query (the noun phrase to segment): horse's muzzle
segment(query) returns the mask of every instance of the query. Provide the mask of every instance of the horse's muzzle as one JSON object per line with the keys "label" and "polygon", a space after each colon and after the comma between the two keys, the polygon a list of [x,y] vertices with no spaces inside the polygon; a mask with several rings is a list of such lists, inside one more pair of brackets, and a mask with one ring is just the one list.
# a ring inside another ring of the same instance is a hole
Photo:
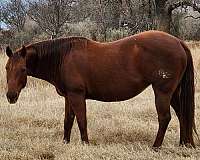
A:
{"label": "horse's muzzle", "polygon": [[6,95],[9,103],[12,104],[16,103],[18,98],[18,94],[19,95],[17,92],[9,91],[8,91]]}

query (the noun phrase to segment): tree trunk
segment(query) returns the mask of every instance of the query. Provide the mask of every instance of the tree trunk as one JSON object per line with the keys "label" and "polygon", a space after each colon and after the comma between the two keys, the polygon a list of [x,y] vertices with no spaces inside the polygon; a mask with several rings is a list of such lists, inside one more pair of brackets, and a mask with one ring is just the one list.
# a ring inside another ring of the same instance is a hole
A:
{"label": "tree trunk", "polygon": [[158,15],[157,13],[157,17],[156,22],[157,30],[164,31],[170,33],[170,31],[172,20],[172,14],[170,13],[165,12],[167,11],[161,11]]}
{"label": "tree trunk", "polygon": [[120,0],[116,0],[112,1],[112,14],[111,12],[112,16],[112,28],[118,29],[120,26],[120,20],[122,9],[122,1]]}
{"label": "tree trunk", "polygon": [[166,8],[166,4],[167,0],[155,0],[156,12],[156,26],[157,30],[165,31],[166,32],[170,33],[170,28],[172,21],[172,14],[171,10],[169,13],[167,6]]}

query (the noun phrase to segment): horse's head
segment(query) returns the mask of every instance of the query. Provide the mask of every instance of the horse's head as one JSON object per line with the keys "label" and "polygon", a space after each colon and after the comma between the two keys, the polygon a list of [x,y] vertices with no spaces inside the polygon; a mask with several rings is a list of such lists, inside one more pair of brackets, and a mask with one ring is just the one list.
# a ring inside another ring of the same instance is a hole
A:
{"label": "horse's head", "polygon": [[25,56],[26,56],[26,49],[24,45],[22,48],[18,50],[14,53],[12,51],[8,46],[6,49],[6,53],[9,58],[6,65],[7,79],[8,90],[6,95],[8,100],[10,104],[16,103],[17,100],[19,96],[21,89],[25,87],[26,86],[27,78],[27,72]]}

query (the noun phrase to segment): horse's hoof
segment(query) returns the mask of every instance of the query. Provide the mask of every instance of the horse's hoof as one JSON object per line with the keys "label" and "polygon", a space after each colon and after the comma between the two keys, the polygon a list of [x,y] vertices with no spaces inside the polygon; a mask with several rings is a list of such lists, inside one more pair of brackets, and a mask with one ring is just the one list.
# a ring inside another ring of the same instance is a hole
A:
{"label": "horse's hoof", "polygon": [[181,147],[184,147],[192,149],[195,149],[196,148],[194,144],[189,143],[183,144],[182,143],[178,145]]}
{"label": "horse's hoof", "polygon": [[82,145],[88,146],[89,144],[89,142],[83,141],[82,140]]}
{"label": "horse's hoof", "polygon": [[161,149],[161,147],[154,147],[154,145],[152,148],[155,152],[159,152]]}
{"label": "horse's hoof", "polygon": [[65,144],[69,144],[71,142],[69,141],[64,139],[63,142]]}
{"label": "horse's hoof", "polygon": [[187,144],[186,142],[185,147],[192,149],[195,149],[196,148],[194,144],[188,143]]}

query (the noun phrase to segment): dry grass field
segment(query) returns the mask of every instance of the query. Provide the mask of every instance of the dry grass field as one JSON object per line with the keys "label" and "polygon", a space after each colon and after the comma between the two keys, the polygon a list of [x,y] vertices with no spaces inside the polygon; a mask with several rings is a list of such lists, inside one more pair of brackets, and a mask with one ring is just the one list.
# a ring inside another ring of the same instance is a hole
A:
{"label": "dry grass field", "polygon": [[[165,160],[184,159],[200,159],[200,143],[197,141],[197,149],[190,149],[183,147],[179,147],[179,128],[178,121],[172,108],[172,119],[168,128],[163,144],[162,149],[156,152],[151,148],[156,135],[158,126],[157,115],[154,104],[154,98],[153,93],[150,87],[137,97],[127,101],[116,103],[106,103],[88,100],[87,103],[88,130],[90,142],[89,146],[82,145],[80,141],[80,136],[76,121],[74,124],[71,137],[71,143],[66,145],[62,144],[63,132],[64,108],[64,99],[57,94],[54,87],[43,81],[29,78],[27,86],[21,93],[20,97],[17,103],[13,105],[9,104],[5,96],[6,91],[5,68],[6,56],[0,55],[0,114],[0,160],[30,160],[45,159],[54,160],[77,160],[81,159],[94,160],[102,159],[109,160],[117,160],[121,159],[128,160],[148,160],[161,159]],[[200,46],[191,42],[190,45],[193,55],[196,72],[196,121],[197,128],[200,134]]]}

